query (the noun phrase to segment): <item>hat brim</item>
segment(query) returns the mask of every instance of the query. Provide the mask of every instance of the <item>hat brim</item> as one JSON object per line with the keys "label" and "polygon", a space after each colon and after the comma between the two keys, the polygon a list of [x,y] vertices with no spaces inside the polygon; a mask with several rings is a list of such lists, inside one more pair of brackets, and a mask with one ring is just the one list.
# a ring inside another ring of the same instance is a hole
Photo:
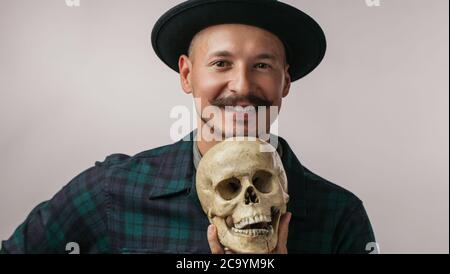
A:
{"label": "hat brim", "polygon": [[278,1],[256,0],[205,0],[201,1],[186,1],[167,11],[156,23],[152,31],[151,38],[153,48],[158,57],[167,65],[178,73],[178,63],[179,56],[187,53],[190,43],[195,34],[209,26],[228,23],[245,24],[262,28],[278,36],[285,46],[288,62],[290,66],[289,71],[292,83],[308,74],[318,66],[324,57],[326,49],[326,41],[324,33],[320,26],[308,15],[294,7]]}

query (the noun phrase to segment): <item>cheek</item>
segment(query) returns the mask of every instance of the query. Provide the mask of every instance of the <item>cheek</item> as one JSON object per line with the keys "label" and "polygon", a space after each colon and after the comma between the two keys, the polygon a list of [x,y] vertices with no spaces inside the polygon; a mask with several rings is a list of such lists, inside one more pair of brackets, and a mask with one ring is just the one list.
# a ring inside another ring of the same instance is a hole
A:
{"label": "cheek", "polygon": [[282,97],[283,87],[283,83],[284,85],[282,78],[279,76],[269,76],[259,79],[259,85],[264,88],[263,89],[264,95],[269,101],[273,102],[274,107],[275,106],[280,106]]}
{"label": "cheek", "polygon": [[201,98],[202,102],[202,105],[208,104],[208,102],[218,97],[224,89],[226,85],[226,81],[219,75],[200,70],[194,70],[192,79],[193,83],[193,93],[196,98]]}

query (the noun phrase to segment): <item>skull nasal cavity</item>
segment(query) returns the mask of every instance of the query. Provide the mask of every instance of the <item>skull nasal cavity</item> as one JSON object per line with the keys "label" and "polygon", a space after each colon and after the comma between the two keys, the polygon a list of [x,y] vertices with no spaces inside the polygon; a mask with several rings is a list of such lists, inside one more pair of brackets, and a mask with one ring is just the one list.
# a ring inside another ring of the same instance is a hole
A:
{"label": "skull nasal cavity", "polygon": [[259,203],[259,200],[255,191],[253,187],[251,186],[247,188],[245,195],[245,204],[252,204]]}

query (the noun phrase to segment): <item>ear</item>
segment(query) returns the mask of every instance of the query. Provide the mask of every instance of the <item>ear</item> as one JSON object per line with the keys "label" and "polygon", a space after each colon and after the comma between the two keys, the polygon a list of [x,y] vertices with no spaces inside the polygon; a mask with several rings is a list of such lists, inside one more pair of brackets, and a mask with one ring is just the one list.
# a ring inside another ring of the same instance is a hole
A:
{"label": "ear", "polygon": [[192,69],[192,63],[188,56],[184,55],[180,55],[178,65],[179,68],[181,85],[185,93],[188,94],[192,93],[191,73]]}
{"label": "ear", "polygon": [[289,71],[289,65],[286,65],[285,70],[285,86],[283,88],[282,96],[283,98],[287,96],[289,94],[291,83],[291,79],[288,69]]}

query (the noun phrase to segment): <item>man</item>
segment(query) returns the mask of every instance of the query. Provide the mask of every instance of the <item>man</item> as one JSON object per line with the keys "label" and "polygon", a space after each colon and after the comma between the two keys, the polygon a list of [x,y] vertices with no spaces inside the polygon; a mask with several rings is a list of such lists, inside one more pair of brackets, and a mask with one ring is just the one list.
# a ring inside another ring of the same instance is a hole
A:
{"label": "man", "polygon": [[[258,112],[273,107],[279,109],[290,88],[290,84],[311,72],[321,61],[325,52],[325,39],[322,31],[315,21],[298,9],[274,0],[189,0],[170,10],[159,19],[152,32],[152,45],[161,60],[180,74],[182,89],[196,99],[199,127],[186,138],[170,145],[142,152],[132,157],[121,154],[113,154],[80,174],[51,199],[38,205],[8,240],[2,243],[2,253],[65,253],[67,244],[76,244],[82,253],[232,253],[218,241],[216,228],[210,224],[202,210],[195,189],[196,168],[201,158],[208,150],[227,136],[237,136],[242,129],[245,135],[250,135],[250,107],[259,107]],[[353,194],[321,178],[302,166],[284,138],[277,138],[277,148],[287,175],[290,199],[287,213],[281,218],[278,244],[273,253],[367,253],[366,246],[375,241],[370,222],[361,201]],[[268,115],[265,120],[257,117],[256,124],[267,132],[274,117]],[[209,107],[218,107],[219,120],[203,113]],[[234,123],[230,128],[226,122],[231,116]],[[238,113],[244,113],[245,119],[236,119]]]}

